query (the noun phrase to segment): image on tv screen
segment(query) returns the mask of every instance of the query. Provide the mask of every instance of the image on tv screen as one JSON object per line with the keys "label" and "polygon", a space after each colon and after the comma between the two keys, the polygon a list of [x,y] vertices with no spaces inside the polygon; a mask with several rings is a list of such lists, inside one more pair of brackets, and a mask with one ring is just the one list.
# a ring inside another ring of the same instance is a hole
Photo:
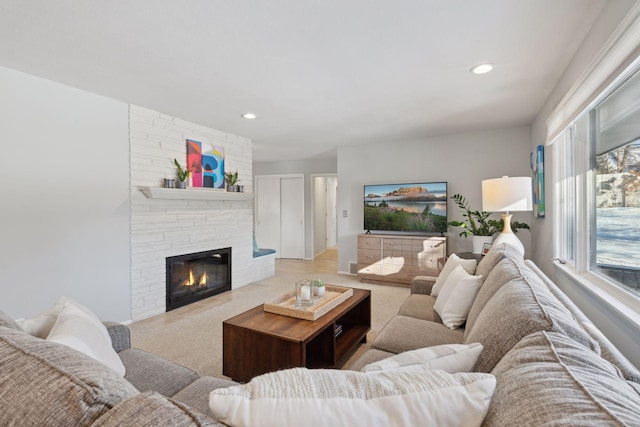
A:
{"label": "image on tv screen", "polygon": [[436,232],[445,232],[447,228],[447,182],[432,182],[428,183],[364,185],[364,229],[370,231]]}

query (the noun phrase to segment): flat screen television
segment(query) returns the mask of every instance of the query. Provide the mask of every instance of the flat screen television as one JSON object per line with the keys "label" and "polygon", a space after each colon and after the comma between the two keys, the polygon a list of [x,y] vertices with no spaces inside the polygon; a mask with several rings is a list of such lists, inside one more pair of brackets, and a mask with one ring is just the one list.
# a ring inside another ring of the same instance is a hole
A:
{"label": "flat screen television", "polygon": [[426,182],[422,183],[384,184],[364,185],[364,230],[383,232],[385,231],[423,233],[442,233],[447,231],[447,182]]}

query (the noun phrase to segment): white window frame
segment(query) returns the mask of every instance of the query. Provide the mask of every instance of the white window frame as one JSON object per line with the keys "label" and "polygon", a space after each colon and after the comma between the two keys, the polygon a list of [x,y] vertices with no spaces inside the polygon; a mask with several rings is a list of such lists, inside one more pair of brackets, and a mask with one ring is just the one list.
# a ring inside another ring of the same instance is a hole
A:
{"label": "white window frame", "polygon": [[[585,107],[582,112],[550,142],[554,156],[554,177],[566,177],[560,182],[556,183],[553,199],[554,227],[554,257],[562,261],[554,266],[601,298],[623,315],[640,326],[640,297],[614,281],[590,270],[590,260],[595,254],[595,211],[595,171],[591,166],[591,158],[595,152],[595,146],[592,141],[576,141],[576,123],[582,119],[617,88],[635,74],[640,72],[640,55],[634,61]],[[571,208],[575,210],[575,225],[573,237],[568,231]],[[586,117],[589,126],[588,139],[593,138],[590,118]],[[570,167],[569,161],[573,161],[573,176],[567,173]],[[572,242],[574,250],[572,255],[571,248]]]}

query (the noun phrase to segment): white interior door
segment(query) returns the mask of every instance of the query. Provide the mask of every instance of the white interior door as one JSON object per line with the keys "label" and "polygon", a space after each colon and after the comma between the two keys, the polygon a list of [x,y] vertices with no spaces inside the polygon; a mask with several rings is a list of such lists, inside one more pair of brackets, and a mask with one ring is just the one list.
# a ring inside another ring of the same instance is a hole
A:
{"label": "white interior door", "polygon": [[327,228],[326,235],[326,244],[328,248],[337,245],[337,177],[327,177],[327,193],[326,209],[327,207],[326,216],[326,224]]}
{"label": "white interior door", "polygon": [[255,187],[256,197],[256,225],[255,229],[256,241],[259,247],[275,249],[279,255],[281,250],[280,241],[280,178],[276,177],[266,177],[256,177]]}
{"label": "white interior door", "polygon": [[281,258],[291,258],[300,259],[304,258],[304,196],[303,177],[283,177],[280,181],[280,236],[281,240],[280,255]]}
{"label": "white interior door", "polygon": [[305,232],[304,225],[304,175],[264,175],[255,177],[255,225],[256,241],[261,248],[271,248],[277,250],[277,258],[285,258],[304,259],[304,253]]}

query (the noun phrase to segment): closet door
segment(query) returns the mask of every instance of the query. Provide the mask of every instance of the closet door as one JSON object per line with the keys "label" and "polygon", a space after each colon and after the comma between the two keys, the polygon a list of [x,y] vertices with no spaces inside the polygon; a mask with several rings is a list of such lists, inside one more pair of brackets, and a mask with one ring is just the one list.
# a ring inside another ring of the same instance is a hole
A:
{"label": "closet door", "polygon": [[265,248],[272,248],[277,250],[277,257],[282,258],[304,259],[304,175],[264,176],[256,176],[255,182],[256,196],[255,228],[256,232],[256,240],[259,246]]}
{"label": "closet door", "polygon": [[304,224],[303,217],[304,211],[303,188],[303,179],[298,177],[282,178],[280,190],[281,200],[281,219],[280,223],[281,243],[281,247],[280,258],[289,258],[302,259],[304,256],[303,244],[304,240]]}
{"label": "closet door", "polygon": [[256,225],[255,230],[256,240],[259,246],[263,248],[269,248],[277,250],[277,256],[280,256],[280,178],[276,177],[258,177],[255,182],[256,194]]}

